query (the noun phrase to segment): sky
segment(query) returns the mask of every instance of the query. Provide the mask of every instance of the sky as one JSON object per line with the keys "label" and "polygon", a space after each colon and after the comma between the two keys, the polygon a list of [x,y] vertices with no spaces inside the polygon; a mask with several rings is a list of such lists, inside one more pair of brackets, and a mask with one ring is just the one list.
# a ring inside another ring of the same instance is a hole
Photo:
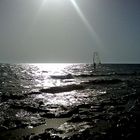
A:
{"label": "sky", "polygon": [[92,63],[93,52],[98,52],[102,63],[140,63],[140,54],[139,56],[140,48],[140,0],[0,0],[0,62],[9,63],[24,63],[22,62],[31,63],[65,63],[69,62],[72,63]]}

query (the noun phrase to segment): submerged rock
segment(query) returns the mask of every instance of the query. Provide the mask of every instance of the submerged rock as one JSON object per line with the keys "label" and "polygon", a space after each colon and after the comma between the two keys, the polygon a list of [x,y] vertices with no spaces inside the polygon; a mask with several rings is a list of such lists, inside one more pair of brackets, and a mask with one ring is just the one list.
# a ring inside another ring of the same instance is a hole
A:
{"label": "submerged rock", "polygon": [[94,80],[90,80],[86,82],[83,82],[83,84],[117,84],[121,82],[124,82],[120,79],[96,79]]}
{"label": "submerged rock", "polygon": [[[36,113],[32,113],[21,109],[22,110],[18,110],[14,111],[13,109],[8,109],[6,113],[7,114],[3,114],[3,120],[1,121],[1,125],[6,128],[8,129],[6,130],[10,129],[21,128],[26,128],[24,127],[30,126],[34,127],[45,123],[45,118],[44,120],[41,116],[40,118],[40,115]],[[9,118],[10,114],[9,116],[8,113],[13,115],[10,117]],[[7,112],[10,111],[12,112]]]}
{"label": "submerged rock", "polygon": [[[140,91],[140,79],[137,74],[119,74],[115,72],[107,72],[107,74],[103,72],[101,73],[97,71],[91,71],[91,74],[85,70],[83,74],[77,70],[80,75],[76,77],[71,75],[56,75],[51,77],[50,82],[48,79],[49,71],[44,79],[42,78],[41,84],[33,86],[37,82],[32,82],[39,80],[39,76],[34,77],[29,74],[22,75],[17,77],[17,73],[11,72],[11,67],[7,76],[3,76],[1,82],[0,93],[0,139],[3,139],[1,135],[9,131],[10,131],[8,138],[13,140],[10,134],[18,132],[19,129],[15,132],[15,131],[9,129],[24,128],[28,131],[32,132],[33,129],[36,129],[34,134],[29,133],[28,135],[24,136],[24,139],[29,140],[76,140],[118,140],[118,139],[125,140],[137,139],[136,136],[137,136],[139,140],[140,120],[140,99],[139,95]],[[65,120],[58,128],[47,128],[47,122],[45,126],[40,125],[44,123],[46,118],[66,118],[70,119],[66,122]],[[76,84],[66,83],[67,79],[74,79]],[[13,74],[14,79],[10,80],[8,76]],[[49,85],[42,86],[46,79]],[[57,85],[56,81],[59,81],[61,86],[54,86]],[[23,88],[28,90],[22,94]],[[39,133],[38,129],[42,129],[42,127],[46,127],[41,131]],[[43,75],[42,73],[38,73],[35,75]],[[32,69],[31,71],[28,73],[32,73]],[[21,81],[22,85],[19,85]],[[15,84],[15,79],[17,80]],[[35,127],[39,125],[40,127]],[[72,85],[65,85],[70,84]]]}
{"label": "submerged rock", "polygon": [[51,87],[47,89],[41,89],[40,92],[51,93],[55,93],[66,92],[76,90],[81,90],[85,88],[84,85],[78,84],[80,85],[73,84],[71,85],[69,85],[57,87]]}
{"label": "submerged rock", "polygon": [[66,74],[68,75],[51,75],[51,78],[56,79],[73,79],[74,77],[70,74]]}

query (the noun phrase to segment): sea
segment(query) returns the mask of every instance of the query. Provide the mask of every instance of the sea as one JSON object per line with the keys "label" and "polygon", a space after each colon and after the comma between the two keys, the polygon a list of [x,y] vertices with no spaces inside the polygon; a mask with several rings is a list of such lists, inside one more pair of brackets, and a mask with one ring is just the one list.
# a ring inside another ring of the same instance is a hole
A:
{"label": "sea", "polygon": [[139,116],[140,118],[140,64],[100,64],[95,67],[91,64],[79,63],[32,63],[10,64],[1,64],[0,65],[0,139],[5,140],[42,140],[46,139],[51,140],[72,140],[76,139],[91,140],[93,139],[98,140],[116,140],[120,139],[122,140],[135,139],[139,137],[140,123]]}

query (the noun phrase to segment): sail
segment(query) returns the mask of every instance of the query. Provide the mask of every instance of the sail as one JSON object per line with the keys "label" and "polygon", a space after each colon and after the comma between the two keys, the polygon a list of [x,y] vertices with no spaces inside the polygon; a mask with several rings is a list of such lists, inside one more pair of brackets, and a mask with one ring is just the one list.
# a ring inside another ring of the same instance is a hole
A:
{"label": "sail", "polygon": [[93,64],[96,65],[101,64],[101,60],[98,52],[93,52]]}

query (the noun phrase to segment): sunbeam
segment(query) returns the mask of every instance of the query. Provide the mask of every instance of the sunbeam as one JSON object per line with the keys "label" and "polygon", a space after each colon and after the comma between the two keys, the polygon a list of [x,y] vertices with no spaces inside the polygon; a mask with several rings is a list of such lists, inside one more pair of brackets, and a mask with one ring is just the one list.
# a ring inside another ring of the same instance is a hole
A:
{"label": "sunbeam", "polygon": [[42,0],[40,5],[39,6],[39,7],[36,13],[35,12],[35,17],[34,15],[31,23],[29,29],[25,35],[25,40],[22,40],[23,42],[27,42],[25,41],[28,37],[29,34],[31,34],[34,28],[34,27],[36,24],[40,15],[40,14],[43,9],[45,5],[46,7],[46,4],[48,0]]}
{"label": "sunbeam", "polygon": [[41,11],[46,4],[47,2],[47,0],[42,0],[42,2],[40,6],[34,19],[34,22],[36,22],[36,20],[37,20],[39,16]]}
{"label": "sunbeam", "polygon": [[81,10],[75,0],[70,0],[72,4],[77,12],[81,19],[82,20],[89,31],[94,39],[96,40],[98,47],[103,46],[99,37],[96,32],[91,25]]}

